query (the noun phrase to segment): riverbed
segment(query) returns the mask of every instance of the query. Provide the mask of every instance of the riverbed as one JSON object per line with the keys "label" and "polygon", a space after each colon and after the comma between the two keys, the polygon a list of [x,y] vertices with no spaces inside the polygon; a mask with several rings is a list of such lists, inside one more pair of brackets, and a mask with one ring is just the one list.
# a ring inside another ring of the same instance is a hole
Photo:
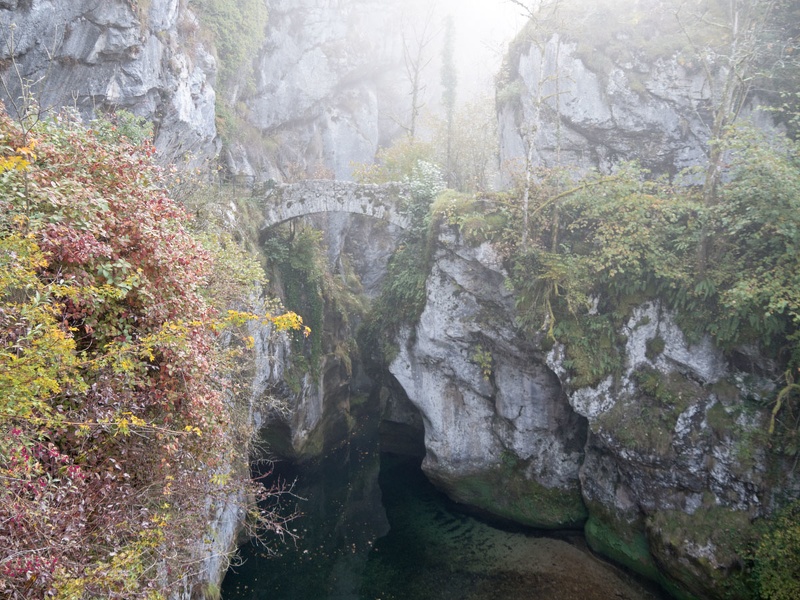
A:
{"label": "riverbed", "polygon": [[249,544],[241,549],[241,563],[230,570],[222,586],[222,600],[657,600],[665,597],[617,568],[593,556],[584,545],[580,532],[539,532],[488,521],[472,515],[440,493],[425,478],[418,458],[381,453],[376,418],[359,414],[356,428],[345,440],[333,445],[320,459],[298,463],[283,461],[276,463],[273,475],[295,482],[296,499],[285,506],[302,514],[291,524],[298,537],[296,543]]}

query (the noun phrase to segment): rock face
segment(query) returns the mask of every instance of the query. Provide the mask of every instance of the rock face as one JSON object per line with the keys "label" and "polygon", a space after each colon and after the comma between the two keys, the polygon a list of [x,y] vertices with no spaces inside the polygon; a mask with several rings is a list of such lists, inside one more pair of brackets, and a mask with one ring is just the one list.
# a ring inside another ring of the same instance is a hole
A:
{"label": "rock face", "polygon": [[[326,436],[349,415],[350,395],[368,395],[373,384],[363,373],[357,352],[351,350],[345,357],[340,349],[350,347],[360,320],[359,314],[341,315],[341,307],[331,306],[326,303],[323,330],[310,333],[322,337],[322,360],[293,387],[287,383],[292,357],[292,344],[284,337],[276,338],[270,328],[254,327],[252,333],[255,341],[256,365],[253,380],[253,394],[255,409],[252,415],[257,428],[281,420],[287,426],[290,446],[282,450],[289,456],[310,457],[321,452]],[[387,264],[401,240],[402,230],[388,221],[367,216],[342,212],[332,212],[311,216],[313,227],[324,231],[327,250],[327,266],[331,274],[349,288],[349,293],[373,300],[380,292],[387,270]],[[321,182],[327,184],[344,185],[348,190],[355,185],[342,182]],[[276,398],[279,402],[277,412],[274,405]],[[320,182],[309,182],[313,186]]]}
{"label": "rock face", "polygon": [[782,459],[768,452],[765,439],[768,411],[758,402],[772,391],[770,367],[746,350],[726,356],[707,339],[691,345],[669,312],[654,301],[634,309],[623,330],[625,369],[594,387],[575,388],[564,360],[564,348],[557,344],[546,354],[515,332],[513,303],[503,285],[504,271],[490,245],[466,247],[450,229],[440,235],[427,285],[427,303],[417,326],[399,336],[400,350],[389,368],[423,417],[426,452],[423,467],[430,478],[455,499],[528,525],[558,527],[580,524],[588,513],[585,530],[592,548],[657,581],[680,597],[746,597],[737,585],[742,544],[752,532],[752,522],[771,513],[777,499],[800,497],[800,480]]}
{"label": "rock face", "polygon": [[[592,547],[667,584],[675,583],[702,597],[720,597],[725,592],[740,597],[730,579],[737,577],[741,549],[755,519],[769,515],[779,498],[796,498],[800,493],[800,483],[790,465],[768,451],[767,427],[768,415],[761,402],[774,390],[775,374],[753,354],[740,354],[741,360],[732,362],[706,338],[696,345],[689,344],[670,313],[654,302],[636,308],[625,328],[625,373],[594,388],[569,391],[572,407],[589,419],[590,431],[581,477],[583,495],[591,514],[586,533]],[[570,389],[558,346],[547,360]]]}
{"label": "rock face", "polygon": [[596,168],[606,171],[621,160],[639,160],[643,166],[656,172],[673,174],[684,168],[700,164],[705,158],[709,132],[707,108],[710,94],[703,72],[689,70],[672,59],[661,59],[650,65],[636,65],[634,80],[630,71],[617,66],[610,73],[602,74],[591,71],[576,54],[577,44],[565,41],[555,34],[543,47],[532,43],[513,67],[513,80],[506,85],[507,94],[500,92],[499,119],[501,146],[501,163],[525,159],[529,142],[533,143],[533,164],[549,167],[566,165],[581,170]]}
{"label": "rock face", "polygon": [[579,494],[578,472],[586,433],[585,421],[571,410],[555,374],[546,366],[542,356],[515,331],[513,300],[503,286],[505,276],[499,258],[488,243],[472,249],[458,243],[455,231],[447,229],[440,236],[427,284],[427,304],[416,329],[401,336],[399,352],[389,369],[423,417],[426,452],[423,468],[428,476],[456,500],[482,508],[503,517],[538,527],[565,527],[580,524],[586,516]]}
{"label": "rock face", "polygon": [[[155,124],[156,131],[155,146],[167,161],[192,156],[196,162],[217,154],[214,81],[216,72],[215,60],[201,42],[187,37],[184,32],[198,30],[196,19],[180,0],[153,0],[147,3],[137,3],[124,0],[76,0],[68,2],[49,0],[28,0],[0,3],[0,30],[9,43],[0,48],[0,58],[4,63],[3,77],[8,83],[11,97],[2,99],[10,107],[20,102],[22,83],[32,84],[30,91],[43,108],[75,107],[85,118],[92,118],[98,110],[127,109]],[[22,82],[11,66],[12,53],[21,74]]]}
{"label": "rock face", "polygon": [[397,131],[406,87],[401,70],[402,46],[400,34],[408,4],[394,0],[380,2],[376,0],[270,0],[267,39],[257,63],[255,92],[243,99],[248,109],[247,125],[259,132],[266,144],[233,144],[226,157],[231,171],[261,179],[292,180],[300,174],[350,179],[353,162],[372,162],[380,142],[387,142]]}
{"label": "rock face", "polygon": [[712,89],[702,68],[672,56],[604,65],[607,70],[592,69],[578,53],[578,44],[554,34],[544,44],[530,43],[513,59],[506,82],[498,92],[498,101],[501,163],[525,162],[529,144],[533,145],[532,164],[545,167],[564,166],[580,171],[596,168],[606,172],[620,161],[636,160],[655,173],[673,175],[683,169],[705,162],[713,117],[711,113]]}

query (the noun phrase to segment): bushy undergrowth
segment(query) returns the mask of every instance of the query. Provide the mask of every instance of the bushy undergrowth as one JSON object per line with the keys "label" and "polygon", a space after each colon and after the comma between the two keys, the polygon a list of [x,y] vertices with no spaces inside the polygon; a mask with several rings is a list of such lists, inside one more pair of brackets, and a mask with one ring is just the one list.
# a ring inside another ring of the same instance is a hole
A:
{"label": "bushy undergrowth", "polygon": [[[787,382],[795,380],[800,362],[800,263],[800,155],[796,144],[784,138],[766,139],[762,134],[739,128],[724,140],[729,175],[711,206],[694,187],[650,180],[634,165],[621,165],[613,175],[591,174],[575,182],[559,171],[540,171],[530,197],[528,236],[522,236],[523,208],[513,195],[498,196],[493,202],[465,196],[445,196],[434,206],[440,216],[476,241],[491,240],[504,252],[516,295],[521,327],[532,333],[541,330],[565,342],[597,338],[588,345],[602,342],[627,319],[633,306],[647,299],[661,299],[676,311],[686,333],[694,341],[709,333],[722,348],[732,349],[743,344],[756,344],[787,371]],[[591,383],[611,372],[589,372],[591,366],[577,359],[574,373]],[[608,326],[592,325],[608,319]]]}
{"label": "bushy undergrowth", "polygon": [[198,566],[187,553],[187,542],[207,530],[211,500],[255,491],[230,469],[246,444],[246,431],[237,431],[227,402],[236,392],[231,369],[237,350],[221,343],[220,334],[257,317],[284,329],[300,327],[297,315],[261,316],[226,310],[226,304],[248,298],[257,268],[230,240],[202,240],[190,231],[188,214],[165,194],[151,146],[134,144],[109,122],[94,122],[88,129],[68,114],[37,123],[12,123],[0,113],[0,343],[0,546],[0,596],[7,598],[160,598]]}
{"label": "bushy undergrowth", "polygon": [[[564,344],[564,359],[574,387],[593,386],[622,370],[622,325],[630,319],[632,308],[648,300],[659,300],[672,309],[691,343],[708,334],[726,352],[748,345],[773,361],[781,375],[774,396],[762,399],[761,411],[773,417],[771,427],[763,432],[765,451],[794,458],[800,453],[800,386],[797,382],[800,375],[800,145],[787,139],[741,128],[728,131],[721,144],[726,170],[712,203],[692,184],[650,180],[635,164],[622,165],[611,175],[590,174],[576,181],[559,171],[539,171],[529,195],[528,234],[523,233],[522,191],[493,198],[446,194],[433,207],[441,220],[458,227],[466,242],[492,241],[504,254],[518,309],[519,326],[530,334]],[[755,577],[753,585],[766,598],[787,598],[796,595],[793,576],[797,571],[797,506],[783,513],[748,562]],[[641,393],[660,398],[667,392],[666,381],[659,376],[638,378]],[[660,412],[667,432],[681,407],[676,406]],[[653,357],[663,351],[663,340],[654,340],[647,350]],[[654,441],[666,452],[669,440]],[[619,414],[624,423],[636,418]]]}

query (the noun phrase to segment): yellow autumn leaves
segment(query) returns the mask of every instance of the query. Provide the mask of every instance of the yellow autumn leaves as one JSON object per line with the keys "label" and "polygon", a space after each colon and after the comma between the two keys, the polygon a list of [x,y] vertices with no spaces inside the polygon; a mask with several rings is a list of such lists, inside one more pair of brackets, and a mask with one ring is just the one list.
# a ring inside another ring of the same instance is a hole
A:
{"label": "yellow autumn leaves", "polygon": [[37,141],[32,139],[27,145],[13,150],[14,154],[7,156],[0,156],[0,174],[6,171],[15,170],[23,170],[29,166],[32,162],[36,160],[36,155],[34,151]]}

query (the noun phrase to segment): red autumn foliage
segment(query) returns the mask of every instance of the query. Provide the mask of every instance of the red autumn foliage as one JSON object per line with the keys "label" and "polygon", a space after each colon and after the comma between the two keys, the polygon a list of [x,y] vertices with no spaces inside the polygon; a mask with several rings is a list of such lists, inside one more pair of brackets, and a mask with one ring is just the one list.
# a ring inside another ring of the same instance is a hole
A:
{"label": "red autumn foliage", "polygon": [[[136,598],[165,593],[192,568],[184,552],[185,541],[207,527],[210,496],[233,493],[223,475],[234,452],[225,405],[224,350],[216,336],[221,319],[205,294],[214,260],[186,227],[190,217],[164,191],[151,146],[137,146],[118,136],[107,122],[88,129],[66,114],[26,131],[0,113],[0,241],[5,242],[3,263],[33,274],[21,289],[15,279],[0,289],[0,378],[14,389],[0,409],[0,597],[18,599],[60,597]],[[46,372],[48,379],[32,381],[29,372]],[[21,369],[27,363],[46,365],[47,369]],[[21,259],[42,252],[44,260]]]}

